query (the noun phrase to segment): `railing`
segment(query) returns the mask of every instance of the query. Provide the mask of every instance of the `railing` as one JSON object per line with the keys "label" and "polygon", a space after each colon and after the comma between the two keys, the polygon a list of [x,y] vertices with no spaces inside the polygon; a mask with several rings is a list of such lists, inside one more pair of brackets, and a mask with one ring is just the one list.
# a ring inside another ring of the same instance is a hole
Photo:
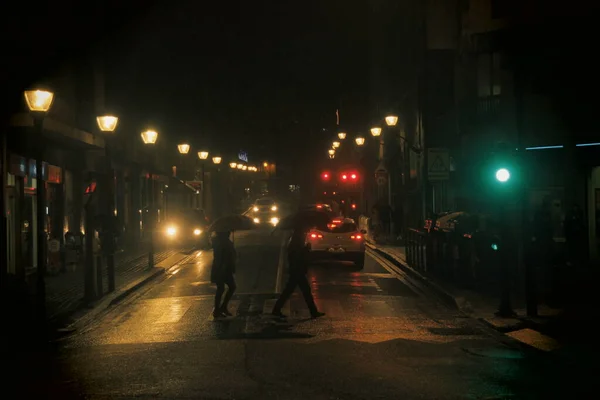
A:
{"label": "railing", "polygon": [[427,272],[428,268],[427,262],[428,258],[426,253],[427,245],[427,233],[414,229],[408,229],[407,234],[406,243],[405,241],[406,257],[407,263],[413,268],[420,271]]}

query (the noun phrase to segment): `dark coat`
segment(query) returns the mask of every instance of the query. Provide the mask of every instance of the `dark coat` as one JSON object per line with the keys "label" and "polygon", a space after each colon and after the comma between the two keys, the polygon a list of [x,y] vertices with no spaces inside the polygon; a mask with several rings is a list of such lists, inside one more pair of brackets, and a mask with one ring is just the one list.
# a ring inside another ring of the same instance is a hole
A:
{"label": "dark coat", "polygon": [[236,252],[233,243],[227,238],[224,239],[217,236],[213,240],[213,262],[211,270],[211,283],[222,284],[233,278],[235,272]]}
{"label": "dark coat", "polygon": [[288,246],[288,261],[289,269],[290,273],[299,273],[306,274],[308,270],[309,252],[308,248],[306,245],[303,235],[294,235],[291,239]]}

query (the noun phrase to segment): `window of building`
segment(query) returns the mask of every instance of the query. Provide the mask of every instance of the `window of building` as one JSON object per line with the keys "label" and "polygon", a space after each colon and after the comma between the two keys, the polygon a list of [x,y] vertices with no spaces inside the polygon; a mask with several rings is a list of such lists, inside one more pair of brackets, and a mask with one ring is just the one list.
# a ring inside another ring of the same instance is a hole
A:
{"label": "window of building", "polygon": [[501,72],[500,68],[501,62],[501,58],[499,53],[483,53],[478,56],[477,63],[477,88],[479,97],[483,97],[496,96],[501,94]]}

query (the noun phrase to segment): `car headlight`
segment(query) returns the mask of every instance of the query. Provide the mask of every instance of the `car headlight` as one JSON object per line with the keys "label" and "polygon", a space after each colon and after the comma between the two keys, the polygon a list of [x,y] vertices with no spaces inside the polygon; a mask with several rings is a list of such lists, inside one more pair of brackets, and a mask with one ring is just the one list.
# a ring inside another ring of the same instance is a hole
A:
{"label": "car headlight", "polygon": [[270,224],[277,225],[279,222],[279,218],[277,217],[273,217],[274,218],[271,218],[270,222],[272,223]]}
{"label": "car headlight", "polygon": [[167,228],[166,232],[168,236],[172,236],[176,235],[177,231],[177,229],[175,227],[171,226]]}
{"label": "car headlight", "polygon": [[193,233],[195,234],[193,235],[199,236],[202,232],[202,230],[200,229],[194,229]]}
{"label": "car headlight", "polygon": [[253,211],[256,212],[260,211],[259,210],[259,208],[257,207],[253,207]]}
{"label": "car headlight", "polygon": [[276,207],[275,205],[271,207],[272,212],[273,211],[277,211],[278,207],[277,209],[277,205]]}
{"label": "car headlight", "polygon": [[259,218],[255,218],[253,219],[254,223],[258,223],[256,224],[260,223],[260,222]]}

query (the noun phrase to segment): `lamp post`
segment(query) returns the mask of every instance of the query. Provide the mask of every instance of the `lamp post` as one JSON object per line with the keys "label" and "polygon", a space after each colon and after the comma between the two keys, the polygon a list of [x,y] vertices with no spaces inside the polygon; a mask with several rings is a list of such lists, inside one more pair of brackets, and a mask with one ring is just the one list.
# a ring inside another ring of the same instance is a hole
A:
{"label": "lamp post", "polygon": [[46,265],[46,246],[47,238],[45,232],[46,212],[45,201],[46,197],[43,170],[44,142],[43,129],[43,121],[52,104],[54,97],[54,93],[46,90],[29,90],[24,92],[25,101],[31,113],[37,137],[35,149],[36,155],[36,183],[37,205],[36,209],[37,235],[37,289],[36,304],[40,323],[45,323],[46,315],[46,289],[45,285]]}
{"label": "lamp post", "polygon": [[202,208],[206,214],[206,197],[205,192],[206,194],[205,179],[205,163],[209,155],[209,151],[199,151],[197,154],[201,162],[201,170],[202,192]]}
{"label": "lamp post", "polygon": [[[154,202],[154,188],[153,165],[154,158],[152,158],[150,174],[149,191],[150,192],[148,204],[149,212],[150,216],[149,220],[150,224],[149,231],[149,242],[148,265],[148,269],[152,269],[154,266],[154,229],[155,225]],[[142,141],[143,139],[144,144],[149,145],[153,148],[156,142],[158,137],[158,133],[152,130],[148,130],[141,133]]]}
{"label": "lamp post", "polygon": [[[394,114],[388,114],[385,118],[386,125],[391,128],[396,126],[398,121],[398,116]],[[388,173],[388,203],[389,207],[392,207],[393,199],[392,193],[392,189],[391,174]],[[382,143],[380,148],[380,152],[382,160],[384,159],[384,144],[382,139]],[[395,229],[395,225],[392,218],[390,225],[390,235]],[[404,176],[404,154],[402,154],[402,176]],[[404,232],[401,233],[404,234]]]}
{"label": "lamp post", "polygon": [[[101,242],[106,259],[108,279],[108,288],[109,292],[115,291],[115,275],[114,252],[115,237],[114,236],[115,231],[114,220],[115,216],[114,211],[115,207],[114,202],[114,171],[112,167],[111,154],[111,134],[115,131],[118,124],[118,117],[110,115],[105,115],[96,117],[97,124],[101,132],[105,133],[106,184],[107,196],[105,208],[106,218],[105,225],[102,230],[104,238]],[[98,296],[102,296],[102,278],[101,269],[99,266],[97,272],[97,280]]]}

